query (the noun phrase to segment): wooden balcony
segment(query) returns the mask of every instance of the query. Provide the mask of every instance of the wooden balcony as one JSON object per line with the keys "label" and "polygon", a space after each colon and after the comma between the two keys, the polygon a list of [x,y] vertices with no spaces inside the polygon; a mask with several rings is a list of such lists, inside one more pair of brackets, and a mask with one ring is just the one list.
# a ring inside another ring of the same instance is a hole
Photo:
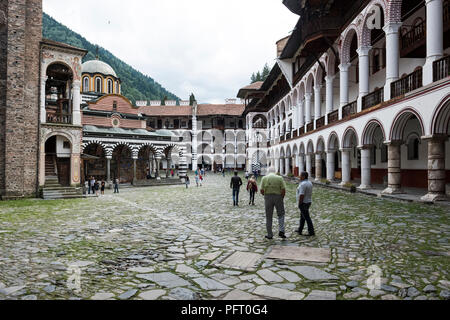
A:
{"label": "wooden balcony", "polygon": [[328,124],[331,124],[337,122],[339,119],[339,110],[336,110],[328,114]]}
{"label": "wooden balcony", "polygon": [[292,139],[291,138],[291,133],[287,133],[286,136],[286,140]]}
{"label": "wooden balcony", "polygon": [[349,117],[349,116],[357,113],[357,100],[346,105],[342,108],[342,118],[344,118]]}
{"label": "wooden balcony", "polygon": [[310,123],[308,123],[307,126],[307,132],[310,132],[314,130],[314,123],[312,122]]}
{"label": "wooden balcony", "polygon": [[297,138],[298,136],[298,130],[294,130],[296,131],[293,131],[293,138]]}
{"label": "wooden balcony", "polygon": [[401,36],[401,57],[407,57],[411,58],[416,57],[423,57],[426,52],[426,23],[424,20],[423,22],[415,26],[408,32]]}
{"label": "wooden balcony", "polygon": [[407,93],[417,89],[423,86],[423,74],[422,69],[418,69],[412,73],[407,76],[392,83],[391,84],[391,99],[401,96]]}
{"label": "wooden balcony", "polygon": [[62,124],[72,124],[72,114],[68,113],[54,113],[48,112],[47,114],[46,121],[47,123]]}
{"label": "wooden balcony", "polygon": [[299,128],[299,136],[303,135],[304,133],[305,135],[305,127],[303,126]]}
{"label": "wooden balcony", "polygon": [[362,98],[362,110],[365,110],[377,105],[383,102],[384,96],[384,88],[380,88]]}
{"label": "wooden balcony", "polygon": [[324,126],[325,126],[325,116],[322,117],[316,120],[316,129],[318,129]]}
{"label": "wooden balcony", "polygon": [[446,56],[442,58],[433,62],[433,81],[438,81],[445,78],[449,76],[450,64],[450,56]]}

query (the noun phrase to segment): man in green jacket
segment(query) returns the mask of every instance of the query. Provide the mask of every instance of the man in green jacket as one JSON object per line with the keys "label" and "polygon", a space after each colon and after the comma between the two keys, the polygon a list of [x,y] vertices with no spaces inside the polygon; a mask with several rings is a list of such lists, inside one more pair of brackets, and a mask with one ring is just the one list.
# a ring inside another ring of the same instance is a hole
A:
{"label": "man in green jacket", "polygon": [[266,239],[273,239],[273,235],[272,224],[274,207],[276,208],[278,217],[279,229],[279,235],[282,239],[286,239],[285,232],[285,216],[284,199],[286,192],[286,185],[284,180],[282,177],[275,174],[275,170],[273,168],[269,168],[267,177],[266,175],[262,180],[261,187],[261,193],[264,197],[265,201],[266,223],[267,233]]}

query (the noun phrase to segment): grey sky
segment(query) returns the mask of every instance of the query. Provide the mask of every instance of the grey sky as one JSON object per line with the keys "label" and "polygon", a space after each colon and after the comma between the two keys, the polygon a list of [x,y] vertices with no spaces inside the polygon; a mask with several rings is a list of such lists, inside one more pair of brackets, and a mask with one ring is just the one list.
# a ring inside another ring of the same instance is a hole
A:
{"label": "grey sky", "polygon": [[43,0],[44,11],[57,20],[83,36],[89,41],[100,45],[143,73],[152,77],[167,89],[183,99],[187,99],[192,91],[201,103],[223,103],[225,98],[235,97],[239,88],[249,84],[251,73],[262,69],[266,62],[272,67],[276,53],[275,42],[291,32],[298,18],[282,5],[282,0],[103,0],[81,0],[75,1]]}

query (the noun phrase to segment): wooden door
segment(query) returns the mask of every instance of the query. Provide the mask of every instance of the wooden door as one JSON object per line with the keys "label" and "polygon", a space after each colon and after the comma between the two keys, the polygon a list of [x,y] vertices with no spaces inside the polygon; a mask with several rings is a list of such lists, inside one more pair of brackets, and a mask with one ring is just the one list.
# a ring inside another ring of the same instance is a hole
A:
{"label": "wooden door", "polygon": [[70,174],[71,170],[70,165],[70,158],[66,158],[68,159],[58,159],[57,161],[58,171],[58,175],[59,183],[63,186],[70,186]]}

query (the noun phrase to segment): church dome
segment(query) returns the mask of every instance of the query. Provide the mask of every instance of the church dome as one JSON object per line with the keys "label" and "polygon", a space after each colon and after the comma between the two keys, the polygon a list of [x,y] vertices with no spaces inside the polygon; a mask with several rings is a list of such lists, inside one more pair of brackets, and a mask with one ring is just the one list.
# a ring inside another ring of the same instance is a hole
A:
{"label": "church dome", "polygon": [[114,70],[111,66],[104,62],[99,60],[91,60],[82,64],[82,73],[96,74],[109,75],[114,77],[117,78],[117,76]]}

